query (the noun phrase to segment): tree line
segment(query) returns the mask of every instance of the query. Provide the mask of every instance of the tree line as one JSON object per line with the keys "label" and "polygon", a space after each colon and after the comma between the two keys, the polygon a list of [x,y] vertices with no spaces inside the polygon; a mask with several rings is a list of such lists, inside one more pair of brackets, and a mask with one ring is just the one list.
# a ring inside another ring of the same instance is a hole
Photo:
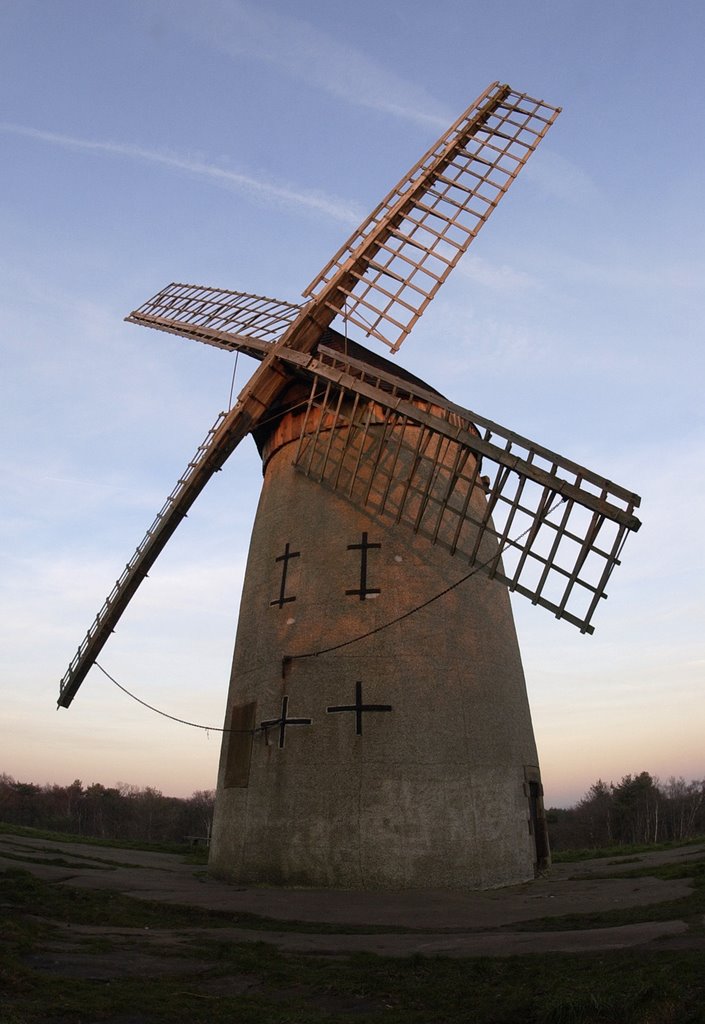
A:
{"label": "tree line", "polygon": [[188,798],[169,797],[152,787],[141,788],[121,783],[109,788],[97,782],[86,786],[79,779],[66,786],[47,784],[42,786],[17,780],[4,773],[0,777],[0,821],[10,824],[32,827],[87,837],[153,843],[183,843],[206,839],[210,834],[215,793],[211,790],[196,791]]}
{"label": "tree line", "polygon": [[686,782],[683,777],[671,777],[664,784],[647,772],[625,775],[617,785],[599,780],[592,785],[582,799],[572,809],[551,808],[546,812],[552,850],[591,849],[621,845],[646,844],[685,840],[705,834],[705,780]]}
{"label": "tree line", "polygon": [[[144,788],[118,783],[112,788],[96,782],[86,786],[79,779],[67,786],[21,782],[3,773],[0,777],[0,821],[87,837],[155,843],[183,843],[206,839],[210,834],[215,793],[211,790],[196,791],[188,798],[170,797],[151,787]],[[687,782],[681,776],[662,783],[646,771],[635,775],[627,775],[616,785],[599,780],[591,786],[583,798],[572,808],[548,808],[547,817],[551,847],[554,851],[685,840],[705,833],[705,780]]]}

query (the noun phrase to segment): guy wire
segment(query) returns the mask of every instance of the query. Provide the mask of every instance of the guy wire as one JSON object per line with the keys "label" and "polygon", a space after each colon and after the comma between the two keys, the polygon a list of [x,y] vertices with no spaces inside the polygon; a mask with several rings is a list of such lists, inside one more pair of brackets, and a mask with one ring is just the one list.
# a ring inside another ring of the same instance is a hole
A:
{"label": "guy wire", "polygon": [[161,716],[182,724],[209,732],[230,733],[244,733],[253,734],[261,730],[260,726],[251,730],[238,730],[209,726],[182,719],[167,713],[155,707],[141,699],[132,693],[123,686],[96,661],[93,663],[115,686],[132,699],[138,703]]}
{"label": "guy wire", "polygon": [[[486,567],[490,562],[496,560],[498,555],[494,553],[491,558],[479,565],[475,565],[471,571],[449,586],[425,601],[384,624],[348,640],[319,650],[296,655],[286,655],[281,659],[284,666],[292,661],[318,656],[344,648],[375,634],[407,618],[431,604],[453,590]],[[251,734],[264,731],[262,725],[246,731],[204,725],[180,718],[155,707],[135,695],[122,685],[95,660],[95,666],[119,689],[136,702],[161,716],[181,724],[209,732]],[[531,526],[513,540],[506,539],[505,546],[519,542],[533,527]],[[559,499],[546,514],[546,520],[566,498],[559,496]]]}
{"label": "guy wire", "polygon": [[[482,570],[493,561],[497,560],[501,555],[501,550],[484,562],[473,566],[472,570],[464,576],[427,600],[387,622],[353,638],[319,650],[296,655],[285,655],[282,660],[284,666],[293,661],[317,656],[335,651],[374,635],[395,624],[402,621],[436,601]],[[512,540],[506,538],[504,546],[515,544],[533,529],[533,523],[521,534]],[[566,501],[566,497],[559,496],[559,500],[551,507],[544,518],[548,521],[548,518],[559,504]]]}

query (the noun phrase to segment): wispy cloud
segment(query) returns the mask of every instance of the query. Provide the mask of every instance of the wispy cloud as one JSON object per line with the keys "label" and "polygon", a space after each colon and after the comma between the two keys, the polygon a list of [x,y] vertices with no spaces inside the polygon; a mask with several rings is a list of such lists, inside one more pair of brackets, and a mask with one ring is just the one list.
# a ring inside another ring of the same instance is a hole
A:
{"label": "wispy cloud", "polygon": [[466,255],[457,268],[458,276],[468,278],[480,285],[487,288],[503,291],[514,291],[540,287],[539,282],[528,273],[505,263],[500,264],[491,262],[483,258],[472,255]]}
{"label": "wispy cloud", "polygon": [[264,62],[289,75],[351,104],[373,109],[392,116],[424,125],[445,128],[451,120],[448,111],[423,88],[385,68],[346,41],[344,26],[334,34],[326,32],[302,19],[234,0],[211,0],[195,8],[190,4],[182,8],[181,24],[194,34],[218,49],[231,55]]}
{"label": "wispy cloud", "polygon": [[702,293],[705,279],[705,262],[701,259],[685,259],[673,260],[661,259],[658,253],[654,253],[654,261],[639,261],[637,252],[632,247],[622,257],[609,255],[591,261],[573,257],[568,253],[561,253],[559,261],[544,260],[543,269],[554,279],[572,283],[576,282],[591,283],[610,290],[633,290],[648,296],[666,292],[675,293]]}
{"label": "wispy cloud", "polygon": [[540,160],[529,160],[522,173],[525,179],[532,181],[550,196],[563,202],[582,206],[591,205],[602,205],[604,198],[594,180],[579,166],[554,150],[543,146]]}
{"label": "wispy cloud", "polygon": [[326,195],[318,191],[296,189],[288,185],[267,181],[244,174],[204,161],[127,143],[91,140],[13,123],[0,123],[0,131],[65,148],[146,162],[204,178],[220,186],[247,194],[263,201],[275,201],[287,206],[306,209],[352,226],[357,225],[361,219],[362,213],[349,201]]}

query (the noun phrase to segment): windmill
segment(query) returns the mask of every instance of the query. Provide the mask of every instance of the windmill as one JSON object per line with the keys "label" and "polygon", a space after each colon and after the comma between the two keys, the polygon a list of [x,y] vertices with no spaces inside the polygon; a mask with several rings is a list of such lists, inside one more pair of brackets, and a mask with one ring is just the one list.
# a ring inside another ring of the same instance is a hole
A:
{"label": "windmill", "polygon": [[95,619],[60,684],[59,706],[68,707],[133,595],[198,494],[246,435],[252,433],[262,457],[264,482],[250,546],[226,711],[211,852],[212,871],[240,881],[339,886],[492,886],[526,880],[549,862],[539,768],[509,594],[514,591],[587,632],[628,533],[638,529],[638,495],[444,398],[433,388],[347,336],[354,329],[396,352],[561,111],[496,82],[489,86],[382,201],[305,290],[303,305],[211,287],[171,283],[125,319],[253,357],[261,362],[232,409],[216,420]]}

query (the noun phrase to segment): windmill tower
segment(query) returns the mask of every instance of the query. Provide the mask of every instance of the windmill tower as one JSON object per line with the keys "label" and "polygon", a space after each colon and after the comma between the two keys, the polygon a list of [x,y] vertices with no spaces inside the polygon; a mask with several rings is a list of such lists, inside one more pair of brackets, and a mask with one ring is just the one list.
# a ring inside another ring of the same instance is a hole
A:
{"label": "windmill tower", "polygon": [[636,495],[441,396],[432,387],[347,337],[352,329],[396,351],[557,117],[560,110],[493,82],[403,178],[306,289],[304,306],[225,290],[172,283],[126,319],[254,357],[262,362],[228,414],[221,414],[129,562],[61,681],[59,705],[67,708],[140,583],[203,487],[247,434],[252,432],[263,460],[264,483],[250,548],[227,703],[211,854],[212,871],[245,882],[372,887],[493,886],[526,880],[549,861],[538,762],[509,596],[512,589],[586,632],[629,532],[638,528]]}

